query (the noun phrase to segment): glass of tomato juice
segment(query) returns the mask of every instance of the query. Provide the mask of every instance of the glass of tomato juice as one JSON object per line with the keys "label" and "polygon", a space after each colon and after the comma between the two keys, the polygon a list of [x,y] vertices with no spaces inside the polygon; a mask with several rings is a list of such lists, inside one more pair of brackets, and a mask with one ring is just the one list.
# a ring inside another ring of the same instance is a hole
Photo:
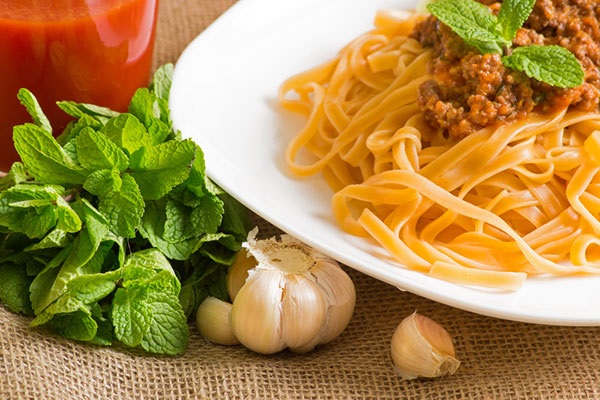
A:
{"label": "glass of tomato juice", "polygon": [[149,83],[153,57],[155,31],[159,0],[0,0],[0,171],[9,169],[11,164],[19,159],[12,142],[12,127],[32,120],[17,98],[19,88],[29,89],[36,97],[52,125],[54,134],[60,134],[71,118],[58,108],[56,101],[67,100],[104,106],[117,111],[126,111],[130,99],[136,89]]}

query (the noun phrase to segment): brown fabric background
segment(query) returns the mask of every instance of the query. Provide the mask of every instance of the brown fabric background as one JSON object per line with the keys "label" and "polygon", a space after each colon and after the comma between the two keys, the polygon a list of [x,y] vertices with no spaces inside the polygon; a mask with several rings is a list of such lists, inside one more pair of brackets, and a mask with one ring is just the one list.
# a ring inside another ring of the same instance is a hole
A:
{"label": "brown fabric background", "polygon": [[[600,399],[600,327],[556,327],[510,322],[481,316],[444,306],[396,289],[362,274],[348,270],[357,287],[357,305],[353,320],[341,337],[309,354],[299,355],[286,352],[271,356],[256,355],[242,347],[222,347],[207,343],[192,326],[191,346],[184,355],[176,358],[154,357],[120,348],[100,348],[72,342],[28,328],[28,319],[12,314],[0,306],[0,399],[349,399]],[[397,324],[416,309],[445,326],[455,339],[457,355],[463,363],[455,375],[437,380],[400,381],[393,373],[388,343]],[[233,4],[234,0],[161,0],[155,60],[157,65],[176,61],[186,45],[208,25]],[[275,232],[274,228],[257,219],[263,233]]]}

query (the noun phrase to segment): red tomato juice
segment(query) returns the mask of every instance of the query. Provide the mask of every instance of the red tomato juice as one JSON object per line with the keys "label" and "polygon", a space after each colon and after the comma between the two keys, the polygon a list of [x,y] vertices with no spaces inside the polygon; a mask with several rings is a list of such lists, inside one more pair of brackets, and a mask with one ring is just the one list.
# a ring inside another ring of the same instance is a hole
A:
{"label": "red tomato juice", "polygon": [[18,157],[12,142],[12,126],[32,121],[16,96],[19,88],[27,88],[35,95],[52,125],[54,135],[59,134],[71,119],[55,105],[58,100],[68,100],[105,106],[118,111],[125,111],[131,97],[137,88],[148,85],[151,70],[158,0],[0,0],[0,170],[7,170]]}

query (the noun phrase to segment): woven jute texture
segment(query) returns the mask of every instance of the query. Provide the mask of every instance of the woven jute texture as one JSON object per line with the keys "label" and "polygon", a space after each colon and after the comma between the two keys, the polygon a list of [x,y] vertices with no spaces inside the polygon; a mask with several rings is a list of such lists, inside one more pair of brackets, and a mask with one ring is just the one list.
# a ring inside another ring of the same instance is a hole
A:
{"label": "woven jute texture", "polygon": [[[210,344],[200,337],[193,326],[189,349],[180,357],[157,357],[119,347],[103,348],[69,341],[28,327],[29,320],[0,308],[0,400],[23,399],[404,399],[600,399],[600,327],[560,327],[511,322],[478,315],[452,308],[399,290],[353,270],[347,269],[357,288],[357,303],[354,316],[346,331],[337,339],[308,354],[298,355],[286,351],[272,356],[258,355],[240,346],[226,347]],[[416,310],[436,320],[448,330],[455,340],[457,357],[463,362],[455,375],[435,380],[401,381],[393,372],[390,353],[390,338],[400,320]],[[187,44],[233,4],[234,0],[162,0],[154,64],[175,62]],[[278,233],[275,228],[255,217],[263,234]]]}

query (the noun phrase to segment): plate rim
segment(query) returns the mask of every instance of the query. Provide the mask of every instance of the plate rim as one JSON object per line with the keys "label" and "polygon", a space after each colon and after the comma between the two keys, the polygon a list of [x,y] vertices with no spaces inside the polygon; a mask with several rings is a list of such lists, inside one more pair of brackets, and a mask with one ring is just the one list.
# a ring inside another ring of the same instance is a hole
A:
{"label": "plate rim", "polygon": [[[263,199],[256,199],[253,193],[240,193],[239,187],[234,186],[219,168],[223,167],[211,162],[213,148],[208,144],[200,144],[207,157],[206,172],[210,178],[254,213],[281,230],[300,239],[321,252],[335,258],[344,265],[398,288],[437,302],[478,314],[508,320],[549,325],[584,326],[600,326],[600,310],[597,314],[566,317],[561,314],[557,316],[547,312],[526,312],[516,307],[510,307],[500,301],[500,305],[481,304],[429,291],[424,287],[413,282],[399,284],[396,278],[391,275],[390,270],[377,273],[343,254],[338,253],[332,254],[331,249],[316,239],[307,235],[289,222],[281,219],[280,215],[266,212],[257,203]],[[189,112],[188,108],[179,107],[186,97],[186,80],[190,76],[188,72],[197,60],[198,52],[206,49],[211,50],[211,41],[222,41],[221,37],[230,30],[233,23],[244,19],[247,14],[258,14],[262,11],[271,9],[277,5],[277,0],[247,0],[237,2],[220,16],[188,44],[175,64],[171,94],[169,100],[174,127],[182,132],[185,137],[197,138],[188,127],[184,111]],[[287,6],[292,7],[308,8],[312,2],[317,5],[320,0],[288,0]],[[331,0],[328,6],[348,5],[349,1],[359,4],[360,0]],[[375,0],[370,2],[374,13],[380,7],[379,4],[392,4],[386,0]],[[359,238],[351,237],[340,229],[340,234],[351,240],[362,240]],[[395,3],[410,4],[411,0],[395,1]],[[518,293],[510,293],[512,299],[520,297]],[[494,296],[506,296],[506,293],[493,293]],[[534,278],[529,277],[526,281],[526,287]],[[451,286],[464,288],[465,287],[447,282]],[[358,30],[351,38],[362,33]],[[425,277],[432,280],[437,278]],[[301,68],[294,72],[301,72]],[[567,279],[580,279],[570,277]]]}

